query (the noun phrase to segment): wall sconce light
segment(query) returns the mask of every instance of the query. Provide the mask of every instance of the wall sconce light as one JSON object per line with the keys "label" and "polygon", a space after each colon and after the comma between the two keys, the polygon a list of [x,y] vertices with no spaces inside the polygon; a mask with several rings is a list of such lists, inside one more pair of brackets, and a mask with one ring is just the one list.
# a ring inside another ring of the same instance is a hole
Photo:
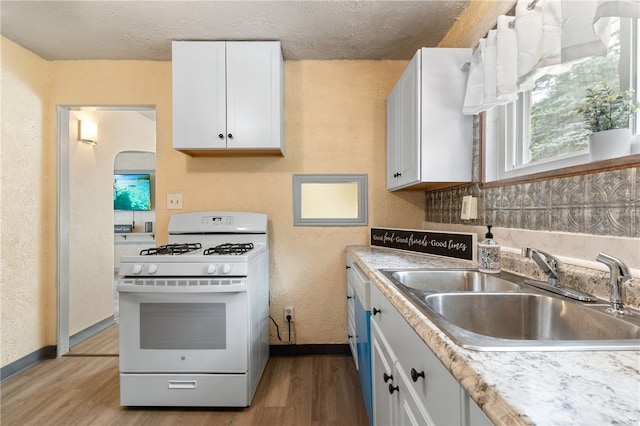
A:
{"label": "wall sconce light", "polygon": [[92,145],[97,145],[97,123],[89,121],[83,120],[79,120],[79,140],[85,143]]}

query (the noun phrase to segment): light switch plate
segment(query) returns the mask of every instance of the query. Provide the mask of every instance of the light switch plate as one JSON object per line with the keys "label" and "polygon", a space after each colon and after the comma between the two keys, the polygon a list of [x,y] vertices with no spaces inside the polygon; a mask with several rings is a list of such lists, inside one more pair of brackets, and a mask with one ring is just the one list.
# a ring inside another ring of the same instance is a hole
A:
{"label": "light switch plate", "polygon": [[167,209],[183,209],[183,195],[181,194],[167,194]]}
{"label": "light switch plate", "polygon": [[473,219],[477,219],[477,198],[472,196],[463,196],[462,202],[461,219],[465,219],[468,220]]}

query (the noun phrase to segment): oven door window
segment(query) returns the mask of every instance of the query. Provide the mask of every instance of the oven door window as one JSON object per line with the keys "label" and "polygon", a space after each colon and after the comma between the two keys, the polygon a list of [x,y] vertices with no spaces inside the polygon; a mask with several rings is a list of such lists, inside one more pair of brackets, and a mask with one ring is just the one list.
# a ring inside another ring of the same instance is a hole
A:
{"label": "oven door window", "polygon": [[226,349],[226,332],[227,328],[226,321],[226,303],[140,303],[140,349],[173,349],[196,350]]}

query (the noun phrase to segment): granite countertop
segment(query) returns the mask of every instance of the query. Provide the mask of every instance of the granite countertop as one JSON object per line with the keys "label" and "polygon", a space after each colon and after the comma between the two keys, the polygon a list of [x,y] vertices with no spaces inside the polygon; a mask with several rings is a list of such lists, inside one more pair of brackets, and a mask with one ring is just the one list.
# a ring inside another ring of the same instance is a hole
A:
{"label": "granite countertop", "polygon": [[377,268],[469,268],[474,266],[471,262],[368,246],[348,246],[347,252],[398,310],[495,425],[601,425],[605,424],[640,425],[640,351],[581,351],[559,352],[483,352],[468,350],[456,345],[387,281]]}

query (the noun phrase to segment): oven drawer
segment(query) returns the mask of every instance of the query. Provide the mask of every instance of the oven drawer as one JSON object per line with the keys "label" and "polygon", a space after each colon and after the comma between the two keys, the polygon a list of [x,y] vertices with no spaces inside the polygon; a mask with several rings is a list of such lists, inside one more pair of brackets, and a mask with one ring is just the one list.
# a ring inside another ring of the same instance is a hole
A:
{"label": "oven drawer", "polygon": [[245,374],[183,374],[179,375],[169,374],[120,374],[120,406],[174,406],[229,407],[245,407],[250,405],[251,401],[248,381],[249,377]]}

